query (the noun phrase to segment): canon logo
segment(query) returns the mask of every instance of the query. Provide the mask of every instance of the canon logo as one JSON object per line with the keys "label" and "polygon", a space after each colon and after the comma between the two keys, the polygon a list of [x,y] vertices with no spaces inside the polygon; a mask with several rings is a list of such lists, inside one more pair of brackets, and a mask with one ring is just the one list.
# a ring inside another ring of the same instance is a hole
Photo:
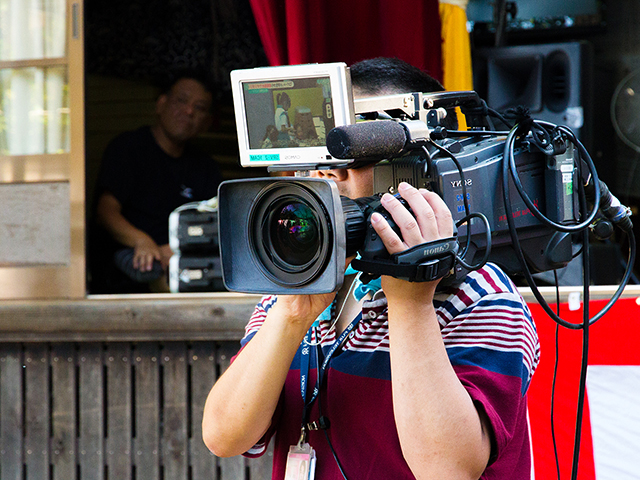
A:
{"label": "canon logo", "polygon": [[423,256],[427,257],[446,252],[449,248],[449,244],[444,244],[446,245],[435,246],[437,247],[428,248],[423,251]]}

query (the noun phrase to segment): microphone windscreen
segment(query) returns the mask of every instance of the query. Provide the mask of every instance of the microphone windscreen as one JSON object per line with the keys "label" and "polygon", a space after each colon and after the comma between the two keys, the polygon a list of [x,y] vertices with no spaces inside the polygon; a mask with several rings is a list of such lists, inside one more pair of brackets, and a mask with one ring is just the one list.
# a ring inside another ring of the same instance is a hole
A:
{"label": "microphone windscreen", "polygon": [[403,149],[407,140],[407,136],[404,127],[397,122],[390,120],[381,120],[379,121],[371,121],[337,127],[331,130],[326,138],[327,149],[332,156],[340,159],[383,158],[391,158],[399,154]]}

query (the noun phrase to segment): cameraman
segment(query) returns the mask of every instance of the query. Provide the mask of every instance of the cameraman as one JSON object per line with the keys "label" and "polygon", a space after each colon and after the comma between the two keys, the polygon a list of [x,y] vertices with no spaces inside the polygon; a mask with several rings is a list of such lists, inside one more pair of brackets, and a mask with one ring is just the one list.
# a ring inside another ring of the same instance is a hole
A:
{"label": "cameraman", "polygon": [[[288,449],[300,442],[301,426],[311,424],[305,439],[317,453],[316,479],[528,479],[532,471],[526,411],[526,391],[539,357],[538,341],[528,308],[509,278],[494,265],[487,265],[455,286],[437,289],[438,281],[413,283],[385,276],[364,286],[349,270],[343,288],[336,294],[264,297],[249,320],[240,353],[212,388],[205,406],[203,428],[206,445],[218,456],[261,455],[275,432],[273,479],[284,479]],[[390,253],[453,235],[451,211],[437,194],[402,183],[398,190],[414,212],[414,216],[394,197],[385,193],[381,201],[401,230],[401,239],[378,213],[371,216],[371,223]],[[355,97],[442,89],[439,83],[419,70],[396,59],[376,59],[360,62],[350,67]],[[359,168],[318,171],[314,175],[334,180],[341,194],[354,198],[372,195],[372,165]],[[316,378],[318,364],[322,380],[318,386]]]}

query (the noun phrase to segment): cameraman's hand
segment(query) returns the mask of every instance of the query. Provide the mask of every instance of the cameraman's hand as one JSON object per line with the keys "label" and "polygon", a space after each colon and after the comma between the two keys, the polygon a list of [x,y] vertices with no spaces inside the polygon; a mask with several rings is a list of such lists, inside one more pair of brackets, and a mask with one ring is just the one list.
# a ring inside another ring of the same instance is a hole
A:
{"label": "cameraman's hand", "polygon": [[335,293],[330,293],[326,294],[306,295],[279,295],[276,303],[269,312],[270,317],[276,317],[292,325],[298,326],[303,334],[308,330],[316,319],[331,303],[335,297]]}
{"label": "cameraman's hand", "polygon": [[[444,238],[451,237],[453,233],[453,222],[451,212],[442,199],[436,193],[423,189],[419,190],[404,182],[398,186],[399,193],[413,211],[413,216],[409,211],[400,201],[390,194],[384,194],[381,200],[383,206],[391,215],[401,232],[402,238],[396,234],[381,214],[375,212],[371,217],[371,223],[390,254],[398,253],[414,246]],[[424,302],[426,298],[422,294],[433,295],[437,284],[439,280],[428,282],[408,282],[387,276],[383,276],[382,284],[385,294],[390,302],[396,299],[403,301],[417,301]]]}
{"label": "cameraman's hand", "polygon": [[[309,329],[311,325],[315,320],[331,303],[336,296],[336,292],[326,294],[308,295],[278,295],[278,300],[272,309],[277,307],[276,312],[280,311],[278,314],[289,320],[301,325],[305,332]],[[345,270],[356,256],[355,254],[345,258]]]}

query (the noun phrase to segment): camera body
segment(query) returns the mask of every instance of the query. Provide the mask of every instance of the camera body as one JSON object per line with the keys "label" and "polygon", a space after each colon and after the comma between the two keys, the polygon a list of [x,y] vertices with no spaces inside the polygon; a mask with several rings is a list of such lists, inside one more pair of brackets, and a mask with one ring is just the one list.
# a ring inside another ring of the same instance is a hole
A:
{"label": "camera body", "polygon": [[[481,105],[475,92],[410,93],[352,100],[348,68],[343,63],[264,68],[231,72],[242,166],[267,166],[269,170],[303,171],[330,168],[353,168],[365,163],[374,163],[374,197],[362,199],[341,198],[333,181],[301,176],[226,181],[221,184],[218,196],[220,247],[224,283],[228,290],[252,293],[299,294],[325,293],[337,290],[342,285],[346,257],[356,252],[371,264],[390,265],[388,254],[375,245],[377,235],[368,221],[373,210],[385,212],[377,203],[383,192],[395,193],[401,181],[434,191],[442,197],[459,225],[457,240],[469,265],[491,248],[490,259],[509,273],[517,274],[522,268],[513,252],[502,194],[502,163],[505,153],[505,136],[492,133],[448,139],[440,124],[453,107]],[[573,151],[569,144],[562,155],[547,156],[522,139],[512,153],[520,179],[536,206],[554,221],[575,223],[577,207],[573,187],[575,179]],[[510,189],[510,208],[528,263],[535,272],[564,266],[572,259],[571,236],[553,231],[535,217],[514,189]],[[282,107],[310,112],[316,129],[313,145],[295,139],[291,130],[281,129],[289,137],[282,143],[266,141],[258,146],[255,132],[277,116]],[[463,278],[469,270],[460,262],[451,263],[447,282]],[[485,123],[481,115],[467,116],[467,124],[478,130]],[[487,222],[463,221],[470,211],[483,213]],[[370,118],[393,117],[389,120],[355,123],[355,114]],[[248,92],[253,90],[260,90],[261,106]],[[332,123],[325,122],[327,104],[332,112]],[[282,93],[288,93],[289,103],[282,105]],[[405,279],[405,274],[392,269],[391,274]],[[450,252],[430,263],[452,257]],[[397,257],[390,263],[403,263]]]}
{"label": "camera body", "polygon": [[[468,138],[458,141],[439,142],[457,152],[456,157],[463,171],[463,180],[458,168],[451,159],[436,150],[428,160],[411,155],[379,163],[374,166],[374,192],[393,191],[401,181],[436,192],[441,196],[451,211],[454,221],[459,223],[467,215],[464,204],[465,195],[470,212],[482,212],[487,218],[491,235],[491,252],[488,260],[497,264],[509,275],[519,275],[522,271],[522,266],[514,252],[503,199],[502,166],[504,151],[504,137],[491,136],[480,139]],[[568,144],[565,154],[549,157],[523,143],[514,153],[515,164],[522,185],[532,201],[549,219],[559,223],[572,224],[577,221],[578,204],[572,186],[577,180],[573,171],[574,149]],[[564,267],[573,257],[571,236],[551,229],[538,220],[519,194],[510,177],[509,199],[511,214],[525,258],[532,271],[541,272]],[[471,236],[466,257],[468,263],[477,263],[487,248],[486,231],[487,225],[477,221],[464,223],[458,230],[459,244],[467,244],[467,234]],[[457,264],[454,278],[461,279],[469,270]],[[561,178],[561,169],[571,165],[569,177]]]}

